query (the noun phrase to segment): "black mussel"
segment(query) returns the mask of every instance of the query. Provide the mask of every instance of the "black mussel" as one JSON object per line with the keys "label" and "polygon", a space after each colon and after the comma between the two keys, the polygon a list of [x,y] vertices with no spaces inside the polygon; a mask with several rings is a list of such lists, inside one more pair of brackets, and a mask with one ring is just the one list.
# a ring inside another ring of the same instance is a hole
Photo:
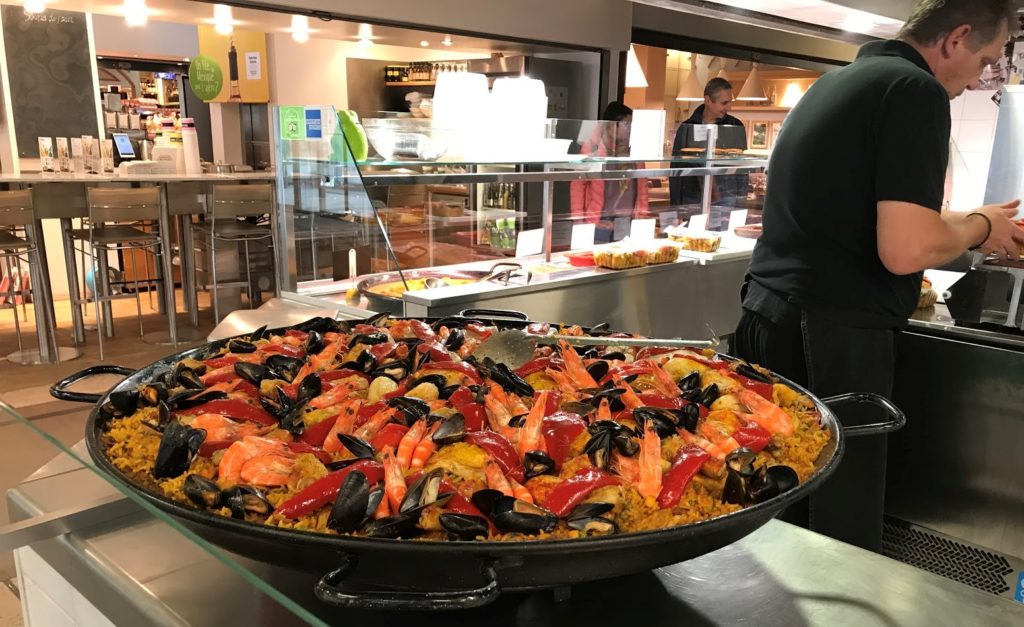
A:
{"label": "black mussel", "polygon": [[433,470],[424,474],[408,489],[406,494],[400,505],[399,512],[404,513],[416,507],[421,506],[430,505],[438,500],[441,480],[444,472],[438,467]]}
{"label": "black mussel", "polygon": [[434,331],[438,332],[442,326],[448,327],[450,329],[463,328],[469,324],[478,324],[483,325],[483,321],[475,319],[458,316],[451,316],[447,317],[443,317],[435,321],[431,326]]}
{"label": "black mussel", "polygon": [[259,388],[262,380],[269,378],[271,374],[269,369],[261,364],[245,362],[236,362],[234,365],[234,372],[244,380]]}
{"label": "black mussel", "polygon": [[464,416],[460,413],[456,413],[442,421],[433,435],[432,439],[436,444],[441,445],[453,444],[464,439],[466,435],[466,429]]}
{"label": "black mussel", "polygon": [[312,331],[316,331],[321,334],[333,331],[346,331],[346,329],[341,328],[338,321],[327,317],[315,317],[292,327],[293,329],[307,333]]}
{"label": "black mussel", "polygon": [[362,461],[360,458],[353,458],[355,457],[325,463],[324,465],[327,470],[332,471],[340,470],[352,465],[357,462]]}
{"label": "black mussel", "polygon": [[590,434],[595,435],[599,433],[608,431],[614,434],[624,431],[630,430],[622,424],[611,420],[600,420],[592,423],[587,426],[587,430]]}
{"label": "black mussel", "polygon": [[365,532],[368,537],[392,539],[405,538],[413,538],[422,533],[418,526],[419,512],[417,512],[415,517],[404,514],[394,515],[372,521],[366,528]]}
{"label": "black mussel", "polygon": [[450,330],[448,337],[445,341],[444,344],[445,349],[452,351],[458,351],[463,345],[465,341],[465,331],[461,328],[455,328]]}
{"label": "black mussel", "polygon": [[365,372],[368,372],[376,366],[376,360],[370,351],[363,349],[357,356],[355,360],[353,369]]}
{"label": "black mussel", "polygon": [[688,403],[680,409],[673,412],[676,418],[677,425],[691,432],[695,432],[699,423],[700,415],[699,405],[695,403]]}
{"label": "black mussel", "polygon": [[155,406],[161,401],[166,401],[169,395],[167,386],[163,383],[155,382],[144,386],[139,389],[139,399],[149,406]]}
{"label": "black mussel", "polygon": [[729,471],[734,472],[744,477],[752,477],[755,473],[754,463],[756,460],[756,453],[747,448],[736,448],[725,457],[725,463]]}
{"label": "black mussel", "polygon": [[508,425],[513,428],[520,428],[524,426],[528,414],[518,414],[511,417],[508,422]]}
{"label": "black mussel", "polygon": [[385,402],[388,406],[399,410],[405,418],[405,421],[410,425],[417,420],[424,418],[430,413],[430,408],[429,404],[421,399],[411,397],[402,396],[390,398]]}
{"label": "black mussel", "polygon": [[400,381],[409,375],[409,363],[405,360],[394,360],[382,364],[379,366],[370,370],[369,373],[372,377],[386,376],[396,381]]}
{"label": "black mussel", "polygon": [[776,465],[769,467],[763,468],[757,474],[753,482],[753,501],[757,503],[763,502],[788,491],[796,487],[799,483],[798,475],[791,467],[783,465]]}
{"label": "black mussel", "polygon": [[187,389],[196,390],[203,390],[205,386],[199,376],[194,370],[187,368],[181,368],[177,374],[176,381],[177,385]]}
{"label": "black mussel", "polygon": [[218,400],[227,398],[228,396],[226,392],[219,390],[213,390],[197,393],[197,391],[192,389],[188,389],[177,393],[169,397],[167,403],[177,409],[190,409],[198,406],[213,400]]}
{"label": "black mussel", "polygon": [[229,508],[233,518],[244,519],[246,515],[250,513],[268,517],[273,511],[273,507],[260,490],[250,486],[238,485],[225,490],[222,494],[223,500],[223,505]]}
{"label": "black mussel", "polygon": [[758,471],[753,467],[757,455],[748,448],[739,448],[729,453],[725,459],[727,473],[726,480],[723,490],[723,501],[730,503],[744,505],[752,503],[755,497],[755,478]]}
{"label": "black mussel", "polygon": [[610,369],[609,361],[599,360],[594,361],[586,367],[587,371],[595,381],[599,381],[607,375]]}
{"label": "black mussel", "polygon": [[546,452],[538,450],[526,452],[524,456],[524,474],[526,479],[528,479],[545,474],[553,473],[555,469],[555,462]]}
{"label": "black mussel", "polygon": [[592,347],[579,353],[583,359],[597,359],[600,353],[597,347]]}
{"label": "black mussel", "polygon": [[157,404],[158,414],[158,423],[162,430],[165,426],[171,422],[172,417],[170,408],[168,404],[162,401]]}
{"label": "black mussel", "polygon": [[375,452],[371,444],[364,440],[354,435],[339,433],[338,437],[342,445],[354,456],[361,459],[372,459]]}
{"label": "black mussel", "polygon": [[694,371],[681,378],[678,382],[678,386],[683,394],[687,393],[696,392],[701,390],[701,376],[699,371]]}
{"label": "black mussel", "polygon": [[327,527],[340,533],[347,533],[355,531],[361,527],[366,518],[370,493],[368,481],[364,473],[357,470],[349,473],[346,477],[341,486],[337,497],[327,520]]}
{"label": "black mussel", "polygon": [[609,323],[605,321],[597,324],[593,326],[588,329],[588,333],[597,336],[598,334],[605,333],[609,331],[610,327]]}
{"label": "black mussel", "polygon": [[273,377],[290,383],[305,363],[302,359],[280,354],[273,354],[266,359],[265,365],[270,371]]}
{"label": "black mussel", "polygon": [[497,513],[498,503],[507,497],[502,492],[488,488],[477,491],[471,495],[471,501],[479,510],[487,516],[492,517]]}
{"label": "black mussel", "polygon": [[[410,379],[407,389],[412,390],[424,383],[429,383],[433,385],[438,389],[439,393],[446,387],[447,381],[446,377],[443,375],[434,373],[436,374],[429,374]],[[457,388],[457,385],[452,391]]]}
{"label": "black mussel", "polygon": [[138,390],[133,389],[131,390],[124,390],[114,391],[109,394],[108,400],[114,412],[112,415],[119,416],[129,415],[135,412],[138,406],[140,396]]}
{"label": "black mussel", "polygon": [[206,431],[199,429],[194,429],[171,420],[164,428],[159,446],[153,471],[153,476],[158,479],[176,477],[182,474],[189,468],[206,436]]}
{"label": "black mussel", "polygon": [[390,336],[383,332],[374,332],[376,333],[360,334],[353,335],[350,341],[350,346],[356,346],[357,344],[372,345],[384,343],[390,341]]}
{"label": "black mussel", "polygon": [[237,339],[228,340],[227,347],[231,353],[239,354],[252,353],[258,349],[255,344],[249,341]]}
{"label": "black mussel", "polygon": [[299,405],[291,407],[280,419],[280,428],[285,430],[294,436],[301,436],[305,430],[305,415],[304,406]]}
{"label": "black mussel", "polygon": [[112,402],[108,401],[100,405],[100,412],[103,417],[107,417],[114,418],[123,416],[124,414],[115,407]]}
{"label": "black mussel", "polygon": [[603,430],[591,436],[584,448],[583,453],[587,455],[595,468],[603,469],[608,467],[611,460],[611,456],[613,443],[613,435],[611,431]]}
{"label": "black mussel", "polygon": [[448,400],[451,396],[455,392],[462,386],[457,384],[453,385],[447,386],[439,386],[439,398],[442,400]]}
{"label": "black mussel", "polygon": [[495,362],[489,358],[485,358],[482,366],[492,380],[508,392],[516,394],[523,397],[532,398],[534,394],[534,388],[505,364]]}
{"label": "black mussel", "polygon": [[362,321],[362,324],[378,327],[384,327],[391,316],[388,312],[381,312],[369,317]]}
{"label": "black mussel", "polygon": [[480,537],[488,537],[489,526],[487,520],[478,516],[464,514],[444,513],[439,516],[439,521],[441,525],[454,539],[466,541],[470,541]]}
{"label": "black mussel", "polygon": [[183,492],[191,501],[200,506],[209,509],[217,507],[221,504],[222,498],[222,494],[218,485],[211,480],[201,475],[195,474],[191,474],[186,477],[183,486]]}
{"label": "black mussel", "polygon": [[586,536],[615,534],[619,531],[616,523],[606,518],[597,516],[598,517],[588,517],[578,518],[568,521],[567,525],[571,528],[580,531]]}
{"label": "black mussel", "polygon": [[502,531],[529,534],[552,531],[557,525],[559,518],[549,511],[535,505],[503,495],[502,499],[496,505],[498,510],[493,519],[495,526]]}
{"label": "black mussel", "polygon": [[601,355],[600,359],[608,361],[626,361],[626,355],[619,351],[614,351],[612,352],[608,352]]}
{"label": "black mussel", "polygon": [[594,392],[593,397],[589,400],[595,407],[599,406],[602,399],[607,398],[609,401],[609,407],[612,412],[618,412],[625,409],[625,405],[621,398],[627,390],[615,387],[607,387]]}
{"label": "black mussel", "polygon": [[709,408],[720,396],[720,392],[717,384],[713,383],[704,389],[694,401]]}
{"label": "black mussel", "polygon": [[623,455],[629,457],[635,456],[639,451],[640,446],[638,440],[634,437],[632,433],[623,432],[613,436],[612,441],[618,451]]}
{"label": "black mussel", "polygon": [[614,504],[603,502],[586,502],[580,504],[571,511],[567,517],[569,521],[585,518],[591,518],[601,516],[614,509]]}
{"label": "black mussel", "polygon": [[283,407],[277,403],[266,397],[262,396],[260,398],[260,404],[262,408],[280,421],[288,414],[288,409]]}
{"label": "black mussel", "polygon": [[676,434],[676,424],[674,415],[670,411],[659,408],[649,407],[641,407],[633,410],[633,415],[634,419],[642,428],[646,428],[646,424],[651,424],[660,438],[665,438]]}
{"label": "black mussel", "polygon": [[365,514],[364,520],[369,520],[374,514],[378,508],[383,498],[385,498],[383,486],[378,486],[378,487],[370,491],[368,497],[367,508]]}
{"label": "black mussel", "polygon": [[314,330],[309,332],[305,346],[305,351],[307,355],[311,355],[319,353],[324,349],[325,345],[322,334]]}
{"label": "black mussel", "polygon": [[586,416],[597,409],[592,404],[584,402],[574,401],[565,401],[559,407],[560,411],[580,415],[581,417]]}
{"label": "black mussel", "polygon": [[153,375],[152,382],[155,384],[161,384],[168,388],[176,387],[174,369],[166,369]]}
{"label": "black mussel", "polygon": [[300,406],[321,395],[323,390],[321,378],[316,372],[308,374],[304,377],[297,388],[295,406]]}
{"label": "black mussel", "polygon": [[747,363],[741,363],[736,368],[736,372],[741,375],[750,379],[763,383],[770,384],[774,384],[775,382],[772,377],[763,373]]}
{"label": "black mussel", "polygon": [[249,342],[254,342],[268,337],[267,330],[267,325],[263,325],[255,330],[249,334],[248,338]]}

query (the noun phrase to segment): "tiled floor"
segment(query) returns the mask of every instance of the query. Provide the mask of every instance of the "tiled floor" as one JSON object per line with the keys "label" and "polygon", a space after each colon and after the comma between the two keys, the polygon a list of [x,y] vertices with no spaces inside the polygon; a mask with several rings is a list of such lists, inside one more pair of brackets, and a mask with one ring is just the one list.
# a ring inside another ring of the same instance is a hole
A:
{"label": "tiled floor", "polygon": [[[88,331],[86,341],[81,347],[83,355],[77,359],[57,365],[23,366],[8,363],[3,357],[18,349],[11,310],[0,308],[0,400],[12,407],[33,426],[64,446],[70,446],[82,439],[90,406],[53,400],[49,393],[50,385],[69,374],[100,363],[95,329]],[[0,456],[0,490],[3,494],[59,453],[57,444],[46,439],[19,420],[0,411],[0,439],[5,453]],[[134,301],[114,301],[115,337],[105,342],[105,358],[102,363],[141,367],[187,346],[172,347],[145,343],[139,337]],[[5,586],[0,586],[0,627],[21,624],[20,604],[14,593]],[[67,301],[55,303],[59,344],[71,346],[70,311]],[[145,332],[166,329],[166,318],[148,309],[147,299],[142,297]],[[117,377],[98,377],[82,382],[73,389],[88,392],[102,392],[118,381]],[[2,554],[0,558],[0,582],[15,577],[12,554]],[[28,348],[35,347],[34,322],[30,305],[27,320],[22,322],[25,343]],[[203,309],[200,327],[201,334],[209,333],[214,326],[211,313]],[[0,497],[0,525],[7,522],[7,501]],[[179,328],[187,326],[187,316],[178,314]],[[205,295],[200,294],[202,308]]]}

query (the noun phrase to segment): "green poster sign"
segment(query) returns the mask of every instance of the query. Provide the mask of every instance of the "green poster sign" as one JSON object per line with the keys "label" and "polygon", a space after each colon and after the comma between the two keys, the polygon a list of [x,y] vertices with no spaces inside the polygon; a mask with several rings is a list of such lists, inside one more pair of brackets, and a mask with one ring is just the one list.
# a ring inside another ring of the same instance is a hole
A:
{"label": "green poster sign", "polygon": [[202,100],[208,102],[217,98],[223,87],[223,72],[217,61],[210,57],[203,55],[198,55],[191,61],[188,73],[190,86],[194,93]]}
{"label": "green poster sign", "polygon": [[281,139],[286,140],[302,140],[306,138],[305,119],[305,108],[301,106],[286,106],[280,108],[280,131]]}

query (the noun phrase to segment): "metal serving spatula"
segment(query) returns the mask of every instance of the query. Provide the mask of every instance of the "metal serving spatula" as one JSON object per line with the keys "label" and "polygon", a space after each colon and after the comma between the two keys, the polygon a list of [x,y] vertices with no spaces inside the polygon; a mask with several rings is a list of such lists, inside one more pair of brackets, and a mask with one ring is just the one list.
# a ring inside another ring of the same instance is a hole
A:
{"label": "metal serving spatula", "polygon": [[551,335],[533,335],[518,329],[507,329],[494,334],[482,342],[473,352],[473,356],[482,361],[486,356],[515,370],[532,359],[537,345],[557,345],[561,339],[574,346],[619,346],[642,347],[687,348],[716,348],[721,342],[712,330],[710,340],[700,340],[634,338]]}

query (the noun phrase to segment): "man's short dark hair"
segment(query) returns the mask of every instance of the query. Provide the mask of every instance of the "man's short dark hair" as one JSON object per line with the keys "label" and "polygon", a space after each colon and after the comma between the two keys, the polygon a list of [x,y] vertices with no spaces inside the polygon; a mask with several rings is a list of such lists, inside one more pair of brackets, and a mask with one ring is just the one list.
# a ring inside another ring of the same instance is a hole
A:
{"label": "man's short dark hair", "polygon": [[1013,33],[1016,29],[1016,9],[1012,0],[918,0],[910,16],[898,35],[902,39],[909,39],[917,43],[926,45],[935,43],[962,25],[969,25],[971,29],[969,44],[973,50],[977,50],[993,42],[1005,24]]}
{"label": "man's short dark hair", "polygon": [[710,98],[713,102],[717,97],[717,96],[721,91],[733,89],[732,84],[724,78],[716,77],[708,81],[704,89],[704,96]]}
{"label": "man's short dark hair", "polygon": [[633,109],[618,101],[611,101],[606,107],[603,113],[602,120],[620,122],[633,114]]}

